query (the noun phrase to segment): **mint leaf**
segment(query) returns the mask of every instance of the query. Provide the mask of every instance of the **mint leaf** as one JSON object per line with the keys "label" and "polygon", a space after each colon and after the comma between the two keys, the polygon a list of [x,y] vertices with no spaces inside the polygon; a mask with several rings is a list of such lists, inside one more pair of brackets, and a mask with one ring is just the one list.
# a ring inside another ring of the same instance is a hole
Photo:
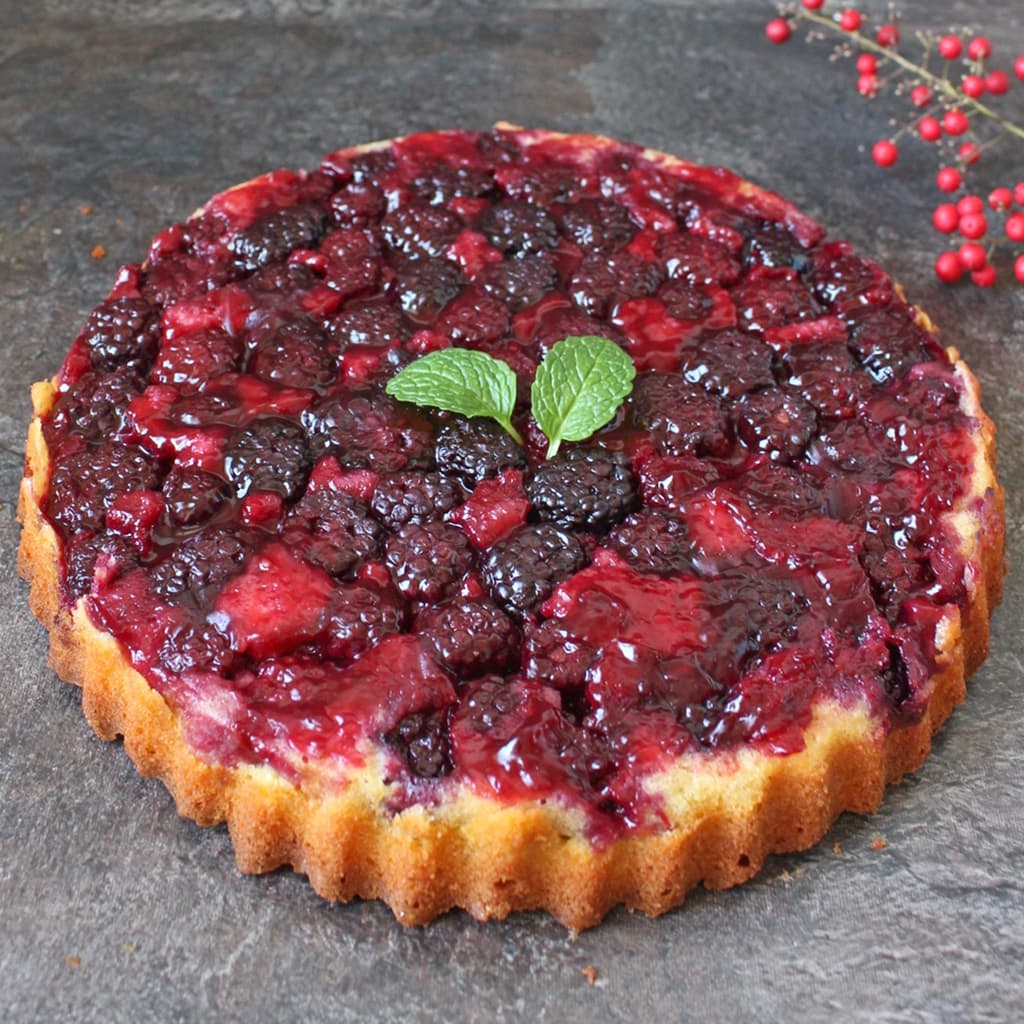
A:
{"label": "mint leaf", "polygon": [[448,348],[428,354],[412,362],[389,381],[385,389],[388,394],[399,400],[446,410],[468,417],[488,417],[494,419],[521,445],[523,440],[510,422],[516,400],[517,380],[515,373],[506,363],[481,352],[458,348]]}
{"label": "mint leaf", "polygon": [[636,372],[631,357],[615,342],[598,336],[576,336],[562,339],[550,349],[537,371],[531,394],[533,417],[550,442],[546,458],[553,458],[563,441],[582,441],[611,420],[624,399],[631,391]]}

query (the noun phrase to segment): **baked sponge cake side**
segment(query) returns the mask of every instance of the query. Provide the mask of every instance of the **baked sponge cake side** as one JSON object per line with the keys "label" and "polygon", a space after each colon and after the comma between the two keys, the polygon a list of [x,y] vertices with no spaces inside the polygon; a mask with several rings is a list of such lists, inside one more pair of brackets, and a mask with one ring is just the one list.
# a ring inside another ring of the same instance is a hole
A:
{"label": "baked sponge cake side", "polygon": [[[326,899],[383,898],[404,924],[424,923],[455,906],[483,919],[540,907],[574,930],[590,926],[620,902],[654,915],[678,905],[692,886],[727,887],[752,877],[769,854],[813,845],[841,812],[875,810],[887,784],[916,769],[987,651],[990,612],[1002,595],[1004,515],[991,427],[970,371],[886,273],[781,199],[732,175],[610,139],[499,126],[491,133],[431,132],[331,153],[316,172],[277,171],[217,195],[190,219],[158,234],[144,263],[122,267],[109,297],[92,312],[53,381],[37,383],[18,513],[24,526],[19,560],[58,675],[82,687],[85,717],[103,739],[120,736],[141,773],[163,779],[182,814],[206,826],[226,821],[243,872],[294,866]],[[535,369],[563,337],[607,337],[629,353],[637,372],[632,392],[609,424],[552,456],[528,406]],[[519,385],[513,428],[392,399],[385,385],[416,358],[450,346],[484,352],[512,367]]]}

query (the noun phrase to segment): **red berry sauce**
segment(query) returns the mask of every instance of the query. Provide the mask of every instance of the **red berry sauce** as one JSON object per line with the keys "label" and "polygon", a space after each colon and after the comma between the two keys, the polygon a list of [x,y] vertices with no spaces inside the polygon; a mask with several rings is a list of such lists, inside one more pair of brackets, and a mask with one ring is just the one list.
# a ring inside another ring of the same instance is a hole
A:
{"label": "red berry sauce", "polygon": [[[867,703],[885,728],[916,720],[929,696],[935,622],[965,598],[965,566],[943,517],[960,497],[973,451],[960,383],[946,355],[879,269],[772,194],[749,189],[727,171],[661,162],[626,144],[513,131],[417,134],[372,152],[331,154],[314,173],[278,171],[215,197],[201,214],[156,236],[146,263],[123,268],[108,299],[92,313],[61,368],[57,402],[43,425],[54,468],[44,511],[63,542],[65,601],[86,597],[89,614],[181,716],[190,745],[211,762],[268,764],[300,784],[312,767],[356,765],[383,753],[394,809],[439,798],[461,783],[502,799],[554,799],[585,810],[595,842],[661,821],[642,779],[682,753],[704,758],[748,746],[782,755],[799,750],[816,699]],[[611,425],[544,464],[545,441],[528,415],[529,381],[546,350],[562,336],[599,333],[623,344],[640,371],[634,392]],[[383,392],[388,379],[416,356],[451,344],[479,349],[507,361],[521,379],[520,447],[495,426],[396,403]]]}

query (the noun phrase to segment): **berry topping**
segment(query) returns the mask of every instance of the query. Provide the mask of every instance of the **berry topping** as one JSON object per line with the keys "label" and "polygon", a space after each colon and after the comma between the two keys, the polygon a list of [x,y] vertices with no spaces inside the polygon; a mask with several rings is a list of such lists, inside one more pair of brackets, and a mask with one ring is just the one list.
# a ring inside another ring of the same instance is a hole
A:
{"label": "berry topping", "polygon": [[325,333],[308,318],[292,318],[281,321],[263,323],[253,333],[253,350],[249,365],[249,372],[268,383],[295,388],[324,388],[333,382],[337,373],[337,361],[328,348]]}
{"label": "berry topping", "polygon": [[178,334],[161,342],[160,349],[149,379],[151,383],[174,385],[184,392],[196,391],[207,382],[223,374],[235,371],[239,368],[243,352],[243,346],[240,340],[217,328],[212,328],[189,334]]}
{"label": "berry topping", "polygon": [[536,469],[527,484],[527,494],[538,516],[566,529],[604,530],[622,520],[630,510],[636,499],[636,483],[627,461],[622,454],[595,447],[580,447],[565,450]]}
{"label": "berry topping", "polygon": [[276,211],[258,220],[231,238],[227,246],[243,270],[252,271],[284,259],[295,249],[311,249],[316,247],[324,232],[326,217],[322,209],[312,205],[299,204]]}
{"label": "berry topping", "polygon": [[400,311],[393,307],[376,303],[350,304],[329,319],[326,326],[330,337],[343,349],[349,346],[388,346],[404,341],[411,332]]}
{"label": "berry topping", "polygon": [[460,417],[451,420],[438,434],[435,451],[437,464],[442,473],[460,478],[466,486],[470,487],[507,469],[524,469],[526,465],[526,453],[502,427],[492,420],[476,417],[468,419]]}
{"label": "berry topping", "polygon": [[474,280],[492,297],[505,304],[514,312],[536,303],[557,285],[557,273],[553,263],[545,254],[510,259],[488,264]]}
{"label": "berry topping", "polygon": [[441,659],[460,679],[472,679],[487,673],[504,671],[518,662],[518,632],[512,620],[494,604],[485,599],[460,598],[426,609],[417,620],[417,631],[430,638]]}
{"label": "berry topping", "polygon": [[815,408],[797,394],[774,388],[761,391],[749,392],[741,397],[734,408],[733,415],[738,435],[749,449],[768,455],[772,459],[790,460],[799,457],[817,428]]}
{"label": "berry topping", "polygon": [[419,256],[440,257],[461,228],[461,223],[455,215],[439,206],[410,204],[388,214],[381,223],[384,238],[391,250],[408,257]]}
{"label": "berry topping", "polygon": [[696,348],[684,351],[682,361],[683,376],[687,382],[701,385],[706,389],[725,398],[733,398],[755,389],[772,387],[774,383],[771,367],[772,359],[771,350],[752,336],[736,330],[727,330],[704,336]]}
{"label": "berry topping", "polygon": [[106,442],[71,452],[56,463],[51,476],[48,515],[71,535],[84,531],[96,531],[102,527],[105,513],[119,496],[130,491],[154,489],[158,482],[157,470],[140,449],[112,442]]}
{"label": "berry topping", "polygon": [[490,548],[482,564],[484,577],[492,595],[497,602],[513,613],[525,614],[548,597],[556,584],[582,568],[588,560],[583,546],[573,535],[549,523],[523,526]]}
{"label": "berry topping", "polygon": [[105,373],[90,371],[82,375],[69,390],[61,393],[53,409],[50,426],[56,434],[69,433],[79,435],[91,441],[99,441],[106,437],[116,436],[122,425],[124,413],[132,399],[142,391],[142,381],[133,369],[124,367]]}
{"label": "berry topping", "polygon": [[419,322],[432,323],[441,311],[462,289],[464,280],[457,267],[447,260],[429,259],[418,259],[411,262],[400,270],[395,283],[399,305],[408,317]]}
{"label": "berry topping", "polygon": [[257,420],[236,432],[228,443],[225,453],[225,471],[239,498],[243,498],[252,491],[268,491],[280,494],[288,501],[294,500],[302,492],[311,468],[311,457],[305,434],[300,426],[291,420],[270,417]]}
{"label": "berry topping", "polygon": [[93,367],[102,370],[110,370],[120,367],[129,367],[143,373],[148,371],[156,351],[159,334],[159,310],[144,299],[123,297],[109,300],[95,309],[89,316],[82,337],[89,351]]}
{"label": "berry topping", "polygon": [[510,200],[502,200],[485,211],[476,224],[477,229],[483,233],[491,244],[501,251],[516,256],[524,256],[543,252],[556,246],[558,238],[558,228],[554,220],[544,209],[527,203]]}
{"label": "berry topping", "polygon": [[666,576],[694,572],[693,550],[685,522],[674,516],[651,509],[646,509],[629,516],[613,530],[608,540],[608,545],[640,572]]}
{"label": "berry topping", "polygon": [[631,419],[636,426],[648,432],[661,453],[669,455],[687,454],[725,456],[731,447],[729,423],[718,396],[676,375],[657,373],[646,373],[637,377],[630,400]]}
{"label": "berry topping", "polygon": [[229,496],[229,489],[223,478],[195,467],[184,467],[175,465],[170,471],[164,481],[162,490],[170,520],[180,526],[194,526],[210,521]]}
{"label": "berry topping", "polygon": [[473,556],[468,540],[461,530],[437,519],[422,523],[411,523],[400,528],[386,543],[385,561],[395,585],[403,596],[410,600],[434,603],[452,595],[457,589],[462,579],[472,566]]}
{"label": "berry topping", "polygon": [[188,592],[197,602],[212,601],[223,584],[240,572],[252,550],[236,531],[221,527],[210,527],[186,540],[152,570],[153,585],[162,597],[173,599]]}
{"label": "berry topping", "polygon": [[389,591],[356,583],[342,584],[332,592],[328,609],[328,616],[323,644],[325,652],[331,658],[342,661],[353,660],[388,636],[402,631],[404,616],[402,606],[396,595]]}
{"label": "berry topping", "polygon": [[336,577],[345,577],[355,572],[363,564],[379,557],[381,529],[364,502],[346,492],[327,488],[318,488],[314,492],[312,487],[289,514],[283,533],[284,540],[307,560]]}
{"label": "berry topping", "polygon": [[638,231],[627,210],[618,204],[602,200],[585,199],[569,206],[564,213],[562,219],[566,233],[584,252],[607,252],[625,245]]}
{"label": "berry topping", "polygon": [[590,256],[585,259],[570,281],[569,290],[574,303],[588,315],[598,317],[610,314],[622,300],[652,295],[663,281],[664,273],[660,266],[643,260],[627,252],[623,252],[608,256]]}
{"label": "berry topping", "polygon": [[435,779],[451,770],[451,760],[446,711],[437,710],[429,712],[418,712],[408,715],[390,732],[385,737],[385,742],[400,753],[409,771],[413,776],[423,779]]}
{"label": "berry topping", "polygon": [[395,530],[409,523],[421,523],[440,518],[462,501],[462,491],[458,483],[449,477],[436,472],[401,471],[384,477],[378,484],[373,494],[371,505],[374,512],[390,529]]}
{"label": "berry topping", "polygon": [[431,426],[410,407],[400,405],[380,392],[368,391],[336,396],[322,400],[301,415],[315,456],[330,455],[335,456],[343,467],[368,467],[380,472],[392,472],[406,467],[427,466],[432,458],[434,440]]}

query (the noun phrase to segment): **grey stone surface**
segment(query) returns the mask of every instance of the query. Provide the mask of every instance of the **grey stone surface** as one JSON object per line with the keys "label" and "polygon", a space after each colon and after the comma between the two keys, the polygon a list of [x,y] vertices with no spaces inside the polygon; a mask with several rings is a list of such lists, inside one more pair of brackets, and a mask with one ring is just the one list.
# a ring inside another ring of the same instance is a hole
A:
{"label": "grey stone surface", "polygon": [[[932,163],[918,146],[888,175],[874,169],[861,150],[884,131],[879,110],[855,96],[850,70],[830,67],[822,48],[770,48],[761,37],[767,3],[502,3],[193,0],[160,5],[121,0],[0,3],[0,235],[0,601],[4,634],[0,664],[0,1018],[6,1021],[521,1020],[849,1021],[932,1022],[1021,1020],[1024,997],[1024,747],[1019,574],[1013,574],[994,624],[992,654],[922,770],[890,793],[876,818],[844,817],[816,851],[772,860],[757,881],[728,893],[695,893],[683,909],[653,922],[621,911],[575,940],[540,914],[482,926],[456,912],[425,930],[404,931],[381,904],[327,905],[289,873],[254,879],[236,874],[226,833],[181,821],[161,785],[137,776],[120,746],[97,741],[81,718],[78,694],[45,668],[46,636],[27,611],[25,586],[14,577],[14,504],[30,382],[51,375],[85,314],[105,293],[117,263],[141,257],[147,238],[224,186],[275,166],[308,164],[339,145],[440,125],[482,127],[499,118],[557,128],[601,131],[732,168],[788,196],[889,267],[970,359],[1000,432],[1002,474],[1009,486],[1010,563],[1021,559],[1024,461],[1024,290],[1005,286],[995,294],[939,287],[930,273],[937,241],[929,225]],[[1024,51],[1024,29],[1016,0],[942,4],[907,3],[910,23],[971,21],[989,32],[1005,55]],[[1020,149],[992,157],[993,178],[1020,179]],[[592,988],[579,971],[589,964],[601,974]],[[89,258],[96,242],[108,247],[105,262]]]}

